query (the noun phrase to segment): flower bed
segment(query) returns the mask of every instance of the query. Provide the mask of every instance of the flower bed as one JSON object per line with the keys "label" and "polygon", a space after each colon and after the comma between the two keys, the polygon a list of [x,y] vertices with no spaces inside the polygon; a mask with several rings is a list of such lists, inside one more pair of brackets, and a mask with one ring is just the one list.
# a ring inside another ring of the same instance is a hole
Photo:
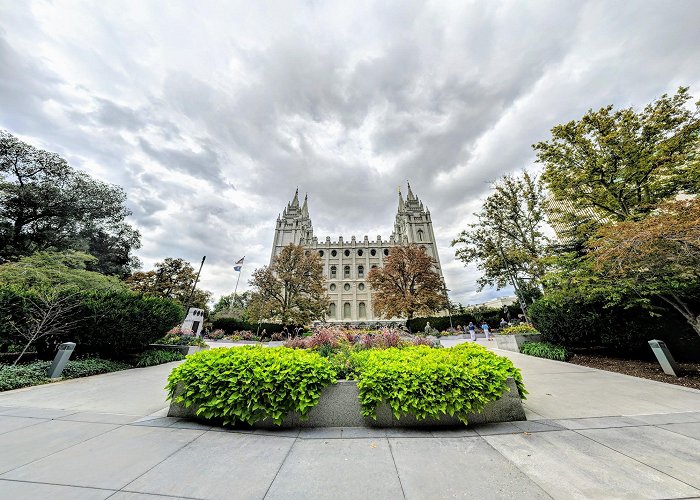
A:
{"label": "flower bed", "polygon": [[[354,403],[345,397],[343,405],[355,404],[357,410],[353,416],[344,411],[344,425],[371,425],[379,417],[383,426],[407,421],[418,425],[467,423],[510,392],[505,420],[525,419],[520,400],[526,394],[520,373],[507,358],[498,356],[478,345],[466,344],[449,349],[435,349],[425,346],[412,346],[400,348],[342,350],[323,356],[315,350],[307,349],[248,347],[213,350],[192,355],[171,373],[167,387],[171,401],[170,415],[191,416],[233,425],[241,423],[252,425],[299,425],[319,401],[322,393],[336,394],[340,389],[332,387],[340,373],[356,381]],[[317,421],[325,422],[323,414]]]}

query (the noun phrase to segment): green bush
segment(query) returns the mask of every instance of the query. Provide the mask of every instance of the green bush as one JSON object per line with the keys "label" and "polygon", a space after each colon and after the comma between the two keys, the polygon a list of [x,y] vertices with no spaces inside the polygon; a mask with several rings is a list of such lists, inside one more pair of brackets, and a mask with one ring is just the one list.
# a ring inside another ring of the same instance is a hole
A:
{"label": "green bush", "polygon": [[[262,323],[259,325],[256,323],[250,323],[235,318],[227,317],[220,317],[222,318],[217,318],[212,321],[212,328],[224,330],[226,335],[230,335],[237,331],[249,331],[256,332],[266,330],[267,335],[270,336],[274,333],[282,332],[285,325],[277,323]],[[301,325],[286,325],[289,332],[293,332],[295,327]]]}
{"label": "green bush", "polygon": [[185,355],[178,351],[168,350],[148,350],[139,355],[136,365],[138,367],[144,367],[153,366],[170,362],[183,360],[185,359]]}
{"label": "green bush", "polygon": [[169,345],[196,346],[204,347],[208,345],[201,337],[197,337],[193,335],[183,335],[175,333],[170,333],[165,336],[153,342],[154,344]]}
{"label": "green bush", "polygon": [[220,420],[225,424],[234,424],[241,422],[250,424],[270,417],[278,425],[289,411],[297,411],[303,418],[317,402],[323,388],[335,382],[336,374],[329,361],[313,351],[284,348],[266,348],[258,346],[245,346],[231,349],[222,348],[199,352],[189,356],[185,363],[175,368],[168,379],[169,398],[173,397],[176,386],[181,382],[185,391],[175,399],[187,407],[194,405],[198,407],[197,415],[203,418]]}
{"label": "green bush", "polygon": [[497,400],[507,389],[507,377],[514,377],[521,397],[526,394],[519,370],[514,367],[511,361],[475,344],[466,343],[449,349],[434,349],[423,346],[361,351],[353,354],[363,415],[376,417],[376,408],[383,401],[387,402],[396,418],[410,413],[420,420],[430,417],[437,418],[444,414],[455,416],[465,424],[469,414],[480,412],[488,402]]}
{"label": "green bush", "polygon": [[65,366],[61,376],[65,379],[69,379],[78,378],[112,372],[120,371],[132,368],[131,365],[111,360],[98,358],[86,358],[86,359],[70,361]]}
{"label": "green bush", "polygon": [[519,325],[509,326],[502,329],[497,332],[501,335],[520,335],[537,334],[540,332],[532,326],[525,324],[517,324]]}
{"label": "green bush", "polygon": [[[451,317],[451,321],[454,326],[459,325],[463,327],[470,322],[480,325],[485,321],[492,327],[496,327],[504,316],[504,311],[500,308],[492,308],[478,307],[476,308],[468,308],[465,312],[457,314],[453,313]],[[413,332],[423,332],[427,322],[430,322],[431,327],[441,331],[446,331],[450,326],[450,316],[438,316],[436,317],[423,317],[417,318],[407,321],[406,326]],[[517,318],[521,310],[518,304],[507,306],[512,318]]]}
{"label": "green bush", "polygon": [[526,342],[521,345],[521,353],[533,356],[560,361],[565,361],[569,358],[569,354],[565,348],[561,346],[552,344],[545,342]]}
{"label": "green bush", "polygon": [[[48,383],[50,380],[47,376],[47,372],[52,362],[48,361],[40,361],[21,365],[0,365],[0,392],[30,386]],[[95,358],[85,358],[87,359],[69,361],[64,368],[61,376],[65,379],[70,379],[129,369],[130,365],[110,360]]]}

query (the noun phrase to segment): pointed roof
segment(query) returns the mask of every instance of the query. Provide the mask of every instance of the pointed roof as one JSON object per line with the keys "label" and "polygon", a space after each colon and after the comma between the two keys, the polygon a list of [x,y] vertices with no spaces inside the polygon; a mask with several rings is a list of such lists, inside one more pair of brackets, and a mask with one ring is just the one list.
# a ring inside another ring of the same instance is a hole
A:
{"label": "pointed roof", "polygon": [[408,200],[413,200],[415,197],[412,191],[410,186],[410,182],[407,181],[408,192],[407,197]]}
{"label": "pointed roof", "polygon": [[298,207],[299,207],[298,191],[298,187],[297,186],[294,197],[291,203],[291,206]]}
{"label": "pointed roof", "polygon": [[308,194],[305,194],[305,196],[302,208],[302,215],[306,217],[310,216],[309,215],[308,210]]}
{"label": "pointed roof", "polygon": [[399,186],[398,192],[399,198],[398,208],[398,212],[403,212],[405,208],[405,205],[401,191]]}

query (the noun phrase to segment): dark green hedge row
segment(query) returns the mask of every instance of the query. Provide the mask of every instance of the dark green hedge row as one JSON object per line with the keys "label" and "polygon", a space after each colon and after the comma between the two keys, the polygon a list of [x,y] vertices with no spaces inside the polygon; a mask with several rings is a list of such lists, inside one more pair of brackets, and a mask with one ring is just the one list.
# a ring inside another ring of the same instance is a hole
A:
{"label": "dark green hedge row", "polygon": [[[258,323],[253,324],[233,318],[224,317],[215,319],[212,322],[212,326],[214,330],[220,329],[225,331],[226,335],[230,335],[236,331],[250,331],[254,333],[258,332]],[[282,332],[285,325],[274,323],[261,323],[259,327],[260,332],[266,329],[267,336],[270,337],[273,333]],[[290,333],[294,331],[295,325],[286,325]]]}
{"label": "dark green hedge row", "polygon": [[[460,325],[463,327],[470,322],[480,325],[484,320],[493,328],[497,328],[504,315],[502,308],[485,308],[483,310],[460,314],[452,314],[452,323],[453,327]],[[441,331],[447,330],[450,326],[450,316],[440,316],[438,317],[425,317],[415,318],[407,322],[407,326],[412,332],[423,331],[427,322],[430,322],[431,327]],[[508,308],[512,318],[517,318],[521,311],[519,305],[510,305]]]}
{"label": "dark green hedge row", "polygon": [[536,327],[542,334],[544,341],[574,349],[586,349],[597,348],[617,355],[645,359],[654,359],[653,353],[648,344],[649,340],[655,339],[664,340],[676,359],[691,361],[700,361],[700,338],[682,317],[673,310],[657,309],[658,315],[653,316],[646,310],[641,307],[606,307],[602,301],[574,294],[551,294],[535,301],[528,310],[531,319]]}
{"label": "dark green hedge row", "polygon": [[[48,383],[47,370],[52,363],[46,360],[22,365],[0,365],[0,392],[30,386]],[[62,373],[62,377],[66,379],[77,378],[123,370],[131,368],[128,364],[97,358],[89,358],[80,360],[68,361]]]}
{"label": "dark green hedge row", "polygon": [[[181,322],[184,315],[183,308],[171,300],[139,294],[130,291],[78,292],[66,292],[59,293],[71,294],[78,307],[71,313],[71,319],[79,318],[80,322],[64,334],[41,340],[37,343],[36,347],[41,357],[48,358],[53,356],[57,344],[68,341],[76,342],[77,353],[98,353],[104,357],[117,358],[143,350],[148,345],[164,335],[167,331]],[[8,287],[0,287],[0,344],[24,344],[9,323],[12,322],[21,325],[26,323],[31,307],[30,300],[34,297],[36,292]]]}

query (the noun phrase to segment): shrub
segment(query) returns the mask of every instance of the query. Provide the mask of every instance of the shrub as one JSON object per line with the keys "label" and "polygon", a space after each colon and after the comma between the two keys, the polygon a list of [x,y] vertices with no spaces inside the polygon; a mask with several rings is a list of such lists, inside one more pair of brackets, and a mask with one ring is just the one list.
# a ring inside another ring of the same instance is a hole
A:
{"label": "shrub", "polygon": [[274,341],[280,341],[284,340],[284,337],[281,332],[276,332],[271,335],[271,340]]}
{"label": "shrub", "polygon": [[182,335],[175,333],[169,333],[169,334],[159,339],[154,342],[155,344],[166,345],[198,346],[203,347],[207,345],[205,341],[201,338],[193,335]]}
{"label": "shrub", "polygon": [[569,358],[569,354],[564,347],[544,342],[524,342],[520,349],[523,354],[560,361],[565,361]]}
{"label": "shrub", "polygon": [[183,360],[185,359],[185,355],[178,351],[168,350],[148,350],[139,355],[136,365],[138,367],[144,367],[153,366],[170,362]]}
{"label": "shrub", "polygon": [[501,335],[520,335],[537,334],[540,332],[532,326],[527,324],[517,324],[519,325],[509,326],[502,329],[497,332]]}
{"label": "shrub", "polygon": [[353,354],[354,369],[358,383],[363,415],[376,418],[376,408],[383,400],[390,405],[395,418],[412,413],[419,421],[428,417],[437,418],[444,414],[453,415],[466,424],[469,413],[481,412],[486,404],[499,398],[507,388],[507,377],[514,377],[521,398],[526,394],[519,370],[514,367],[511,361],[475,344],[463,344],[450,349],[433,349],[423,346],[361,351]]}
{"label": "shrub", "polygon": [[213,331],[208,333],[207,334],[207,338],[214,340],[220,340],[224,338],[225,334],[224,330],[220,329],[217,329]]}
{"label": "shrub", "polygon": [[96,358],[86,358],[86,359],[70,361],[67,363],[62,373],[62,377],[66,379],[78,378],[124,370],[132,368],[132,366],[127,364],[111,360]]}
{"label": "shrub", "polygon": [[175,368],[169,377],[167,387],[169,398],[173,398],[176,386],[181,383],[184,391],[175,401],[188,407],[192,405],[197,406],[197,415],[204,418],[221,420],[225,424],[234,424],[241,422],[250,424],[268,418],[279,424],[288,412],[297,411],[304,418],[310,409],[317,403],[323,388],[335,382],[336,374],[329,361],[313,351],[283,348],[266,348],[258,346],[247,346],[233,349],[214,349],[193,354],[181,365]]}

